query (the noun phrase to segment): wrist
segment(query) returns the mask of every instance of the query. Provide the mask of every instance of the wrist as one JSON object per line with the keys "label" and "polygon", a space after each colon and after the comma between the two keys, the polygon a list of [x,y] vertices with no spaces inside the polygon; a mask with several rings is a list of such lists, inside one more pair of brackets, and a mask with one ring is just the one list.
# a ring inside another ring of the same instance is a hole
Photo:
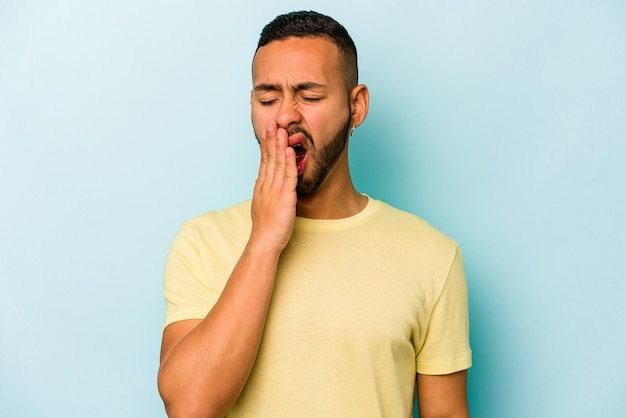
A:
{"label": "wrist", "polygon": [[273,240],[266,237],[260,236],[253,233],[250,238],[247,244],[244,252],[250,256],[268,260],[274,260],[277,262],[283,250],[286,245],[282,245],[282,243],[278,243]]}

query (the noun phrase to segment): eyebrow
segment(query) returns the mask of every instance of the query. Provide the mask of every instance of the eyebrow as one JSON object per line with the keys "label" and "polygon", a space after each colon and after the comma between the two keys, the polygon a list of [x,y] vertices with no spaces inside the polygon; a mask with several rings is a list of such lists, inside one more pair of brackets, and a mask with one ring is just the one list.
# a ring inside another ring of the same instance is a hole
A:
{"label": "eyebrow", "polygon": [[[290,87],[290,91],[296,92],[304,90],[310,90],[326,88],[328,86],[313,82],[303,82]],[[282,86],[275,84],[263,83],[254,87],[254,92],[267,92],[282,91]]]}

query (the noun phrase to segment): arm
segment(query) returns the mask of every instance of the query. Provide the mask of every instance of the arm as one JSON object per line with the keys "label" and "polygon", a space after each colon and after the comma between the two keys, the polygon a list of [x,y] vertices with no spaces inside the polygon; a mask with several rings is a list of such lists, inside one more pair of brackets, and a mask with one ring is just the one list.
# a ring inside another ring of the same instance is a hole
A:
{"label": "arm", "polygon": [[272,294],[279,257],[291,236],[295,219],[297,171],[294,150],[287,146],[287,132],[271,123],[261,141],[261,162],[252,202],[252,228],[250,238],[219,299],[204,320],[190,320],[173,323],[166,328],[163,334],[158,384],[169,417],[222,417],[239,396],[253,367],[259,347]]}
{"label": "arm", "polygon": [[469,414],[466,390],[467,376],[467,370],[445,375],[431,375],[417,374],[417,393],[420,418],[469,418]]}

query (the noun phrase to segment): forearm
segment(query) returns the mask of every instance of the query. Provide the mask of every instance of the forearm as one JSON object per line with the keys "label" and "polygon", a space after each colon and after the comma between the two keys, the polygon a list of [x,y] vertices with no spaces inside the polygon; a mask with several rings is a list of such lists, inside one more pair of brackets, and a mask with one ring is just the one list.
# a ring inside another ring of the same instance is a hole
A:
{"label": "forearm", "polygon": [[158,380],[160,392],[170,416],[201,417],[221,417],[238,397],[248,378],[257,354],[273,289],[279,254],[251,241],[246,248],[213,309],[195,328],[168,350],[163,351]]}

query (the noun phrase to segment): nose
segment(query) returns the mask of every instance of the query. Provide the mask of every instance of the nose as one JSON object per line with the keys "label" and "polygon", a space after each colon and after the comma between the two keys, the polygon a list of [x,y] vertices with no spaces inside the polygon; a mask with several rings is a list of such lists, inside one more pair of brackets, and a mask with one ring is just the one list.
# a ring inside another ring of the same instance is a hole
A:
{"label": "nose", "polygon": [[290,125],[299,123],[301,120],[301,115],[298,109],[297,101],[286,98],[281,100],[276,119],[278,126],[282,128],[287,129]]}

